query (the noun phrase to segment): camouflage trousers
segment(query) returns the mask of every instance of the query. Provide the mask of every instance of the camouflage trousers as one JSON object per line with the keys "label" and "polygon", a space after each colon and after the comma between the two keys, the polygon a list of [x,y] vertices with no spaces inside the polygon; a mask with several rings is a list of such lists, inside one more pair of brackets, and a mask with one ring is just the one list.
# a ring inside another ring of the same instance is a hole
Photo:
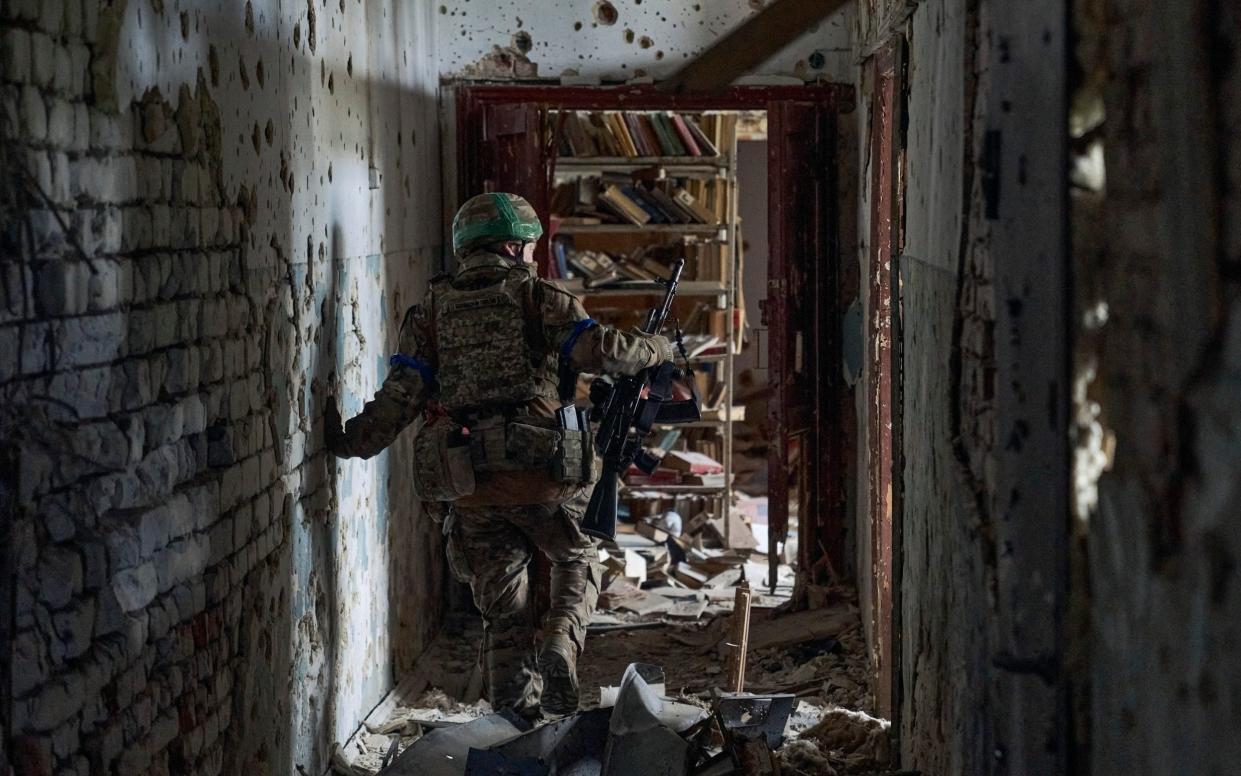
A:
{"label": "camouflage trousers", "polygon": [[528,571],[535,549],[545,554],[552,563],[550,608],[541,629],[544,638],[554,633],[567,634],[582,652],[587,626],[597,603],[601,575],[594,542],[579,529],[584,505],[575,500],[564,504],[454,508],[448,531],[448,559],[456,577],[470,585],[475,603],[482,614],[484,629],[481,658],[489,700],[494,708],[511,708],[527,716],[538,712],[543,683],[537,669],[537,626],[531,614]]}

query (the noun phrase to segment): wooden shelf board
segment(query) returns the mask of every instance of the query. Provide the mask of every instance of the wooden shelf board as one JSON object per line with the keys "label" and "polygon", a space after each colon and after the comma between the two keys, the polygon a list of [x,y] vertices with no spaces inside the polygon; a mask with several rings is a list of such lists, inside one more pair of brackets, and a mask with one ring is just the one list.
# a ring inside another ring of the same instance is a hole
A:
{"label": "wooden shelf board", "polygon": [[623,484],[619,487],[621,492],[632,492],[636,491],[658,493],[692,495],[708,495],[723,494],[729,489],[725,486],[674,485],[633,485]]}
{"label": "wooden shelf board", "polygon": [[693,428],[721,428],[726,425],[726,421],[720,420],[701,420],[692,422],[673,424],[656,424],[652,427],[665,430]]}
{"label": "wooden shelf board", "polygon": [[672,234],[698,236],[715,236],[729,228],[724,224],[648,224],[644,225],[630,224],[562,224],[557,227],[556,234],[639,234],[643,233],[654,234]]}
{"label": "wooden shelf board", "polygon": [[[636,287],[604,287],[586,288],[581,278],[559,279],[554,281],[567,290],[575,294],[598,295],[663,295],[665,291],[664,287],[649,283]],[[728,288],[718,281],[682,281],[678,286],[678,296],[714,296],[728,293]]]}
{"label": "wooden shelf board", "polygon": [[603,157],[556,157],[556,169],[603,169],[654,167],[688,167],[726,169],[729,165],[727,156],[713,156]]}

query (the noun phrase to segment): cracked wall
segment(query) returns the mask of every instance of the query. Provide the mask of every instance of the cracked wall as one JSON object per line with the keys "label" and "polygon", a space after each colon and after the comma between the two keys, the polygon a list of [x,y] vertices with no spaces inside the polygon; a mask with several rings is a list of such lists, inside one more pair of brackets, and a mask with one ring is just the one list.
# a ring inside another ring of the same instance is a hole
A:
{"label": "cracked wall", "polygon": [[[1057,773],[1065,770],[1065,681],[1061,670],[1067,523],[1066,344],[1067,287],[1062,216],[1064,155],[1061,118],[1064,73],[1041,63],[1056,61],[1065,44],[1063,9],[998,0],[931,0],[916,4],[876,2],[865,4],[857,36],[862,59],[899,33],[907,40],[904,243],[895,260],[900,279],[901,447],[897,464],[903,488],[896,630],[900,654],[897,719],[903,765],[931,773]],[[856,535],[872,535],[863,498]],[[859,444],[859,471],[867,472],[869,444]],[[869,546],[859,546],[859,568],[871,568]],[[869,245],[858,254],[866,288]],[[858,106],[869,106],[870,83],[863,83]],[[860,132],[867,137],[868,110],[859,110]],[[860,183],[865,197],[873,196],[866,173]],[[864,428],[865,404],[858,404],[858,424]],[[870,208],[864,201],[858,212],[867,220]],[[870,240],[865,222],[858,231]]]}
{"label": "cracked wall", "polygon": [[253,0],[238,4],[153,0],[30,0],[0,9],[0,86],[6,171],[3,246],[0,256],[0,391],[5,439],[15,441],[16,477],[3,483],[14,509],[10,548],[15,577],[9,719],[19,773],[150,773],[322,772],[333,741],[342,741],[427,641],[437,617],[441,571],[438,531],[418,510],[403,470],[409,438],[369,462],[338,462],[322,453],[319,420],[325,394],[334,392],[351,415],[382,381],[403,311],[419,296],[441,252],[434,6],[381,0]]}

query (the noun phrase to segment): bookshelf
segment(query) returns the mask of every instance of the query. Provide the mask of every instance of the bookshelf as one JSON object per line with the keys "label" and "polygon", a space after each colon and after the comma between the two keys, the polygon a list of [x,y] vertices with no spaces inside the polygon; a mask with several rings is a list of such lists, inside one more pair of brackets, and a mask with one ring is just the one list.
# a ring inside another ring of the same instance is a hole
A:
{"label": "bookshelf", "polygon": [[647,224],[643,225],[614,223],[603,224],[564,224],[557,228],[557,234],[617,234],[621,233],[648,234],[656,233],[663,234],[708,237],[724,242],[728,241],[726,226],[710,224]]}
{"label": "bookshelf", "polygon": [[725,177],[728,163],[720,157],[707,158],[701,157],[567,157],[557,159],[555,174],[558,178],[590,171],[613,171],[622,172],[647,171],[655,179],[680,176],[689,177]]}
{"label": "bookshelf", "polygon": [[[706,351],[690,358],[704,410],[702,421],[674,426],[655,426],[651,444],[657,446],[672,438],[669,451],[681,454],[701,453],[718,462],[723,474],[680,472],[678,481],[651,481],[635,476],[622,483],[621,495],[635,517],[675,508],[687,522],[704,511],[721,519],[727,533],[733,494],[733,422],[739,418],[734,406],[734,361],[741,345],[740,262],[737,219],[736,115],[724,112],[679,113],[634,110],[600,112],[554,111],[551,124],[560,128],[552,172],[552,241],[555,269],[565,287],[579,296],[595,319],[627,328],[635,324],[663,288],[649,278],[666,275],[672,260],[685,257],[687,264],[671,319],[680,321]],[[657,473],[667,477],[670,469],[660,468]]]}
{"label": "bookshelf", "polygon": [[[608,284],[600,286],[588,286],[578,277],[560,281],[560,285],[578,295],[586,294],[599,295],[633,295],[662,297],[665,292],[664,287],[641,281],[621,281],[615,284]],[[721,281],[691,281],[681,281],[678,288],[678,297],[709,296],[727,295],[728,287]]]}

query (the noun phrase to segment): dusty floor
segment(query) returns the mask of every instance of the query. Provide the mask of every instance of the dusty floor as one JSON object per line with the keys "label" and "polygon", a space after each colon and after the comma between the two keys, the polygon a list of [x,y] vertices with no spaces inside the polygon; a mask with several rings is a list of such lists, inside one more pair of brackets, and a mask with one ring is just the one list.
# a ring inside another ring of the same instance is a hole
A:
{"label": "dusty floor", "polygon": [[[779,615],[775,609],[753,609],[751,637],[755,646],[748,654],[746,690],[758,693],[794,692],[800,700],[786,730],[786,743],[779,753],[784,774],[882,773],[888,759],[886,722],[873,718],[864,641],[851,591],[835,589],[825,609]],[[375,773],[396,740],[398,752],[430,727],[464,721],[490,712],[489,704],[478,698],[482,688],[476,657],[482,629],[476,619],[459,618],[446,625],[438,641],[421,660],[417,676],[406,678],[391,697],[373,713],[357,736],[338,755],[338,772],[357,776]],[[665,669],[667,695],[707,703],[725,681],[729,615],[687,622],[603,612],[596,618],[579,671],[584,709],[598,704],[600,687],[617,684],[626,666],[635,661],[660,665]]]}

